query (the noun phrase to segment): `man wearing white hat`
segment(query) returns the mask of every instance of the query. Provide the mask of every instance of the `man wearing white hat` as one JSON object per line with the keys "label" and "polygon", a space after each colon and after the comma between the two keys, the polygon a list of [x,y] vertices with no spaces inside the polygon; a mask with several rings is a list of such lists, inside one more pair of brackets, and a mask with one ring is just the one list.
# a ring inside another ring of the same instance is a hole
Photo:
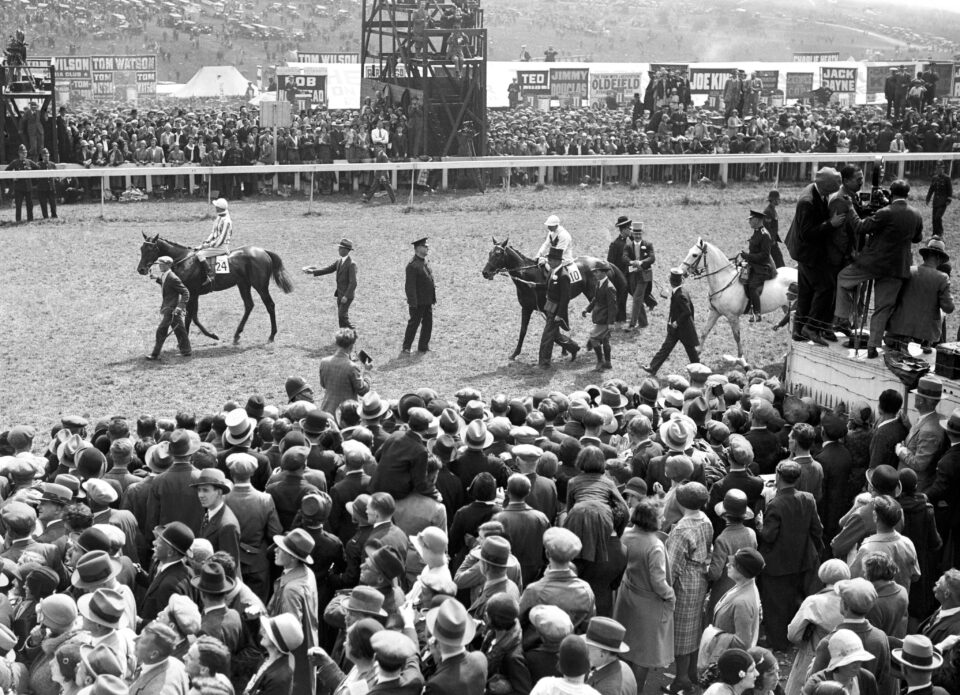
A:
{"label": "man wearing white hat", "polygon": [[572,238],[570,234],[560,223],[559,217],[555,215],[550,215],[544,223],[548,231],[547,236],[540,248],[538,252],[538,263],[542,266],[546,266],[547,258],[551,248],[560,248],[563,252],[562,264],[572,262],[574,258],[572,251]]}
{"label": "man wearing white hat", "polygon": [[197,258],[203,262],[207,277],[201,291],[211,291],[215,280],[215,267],[206,262],[207,258],[229,254],[229,245],[233,234],[232,222],[228,210],[228,202],[223,198],[218,198],[212,202],[217,211],[217,215],[211,232],[201,245],[196,248]]}
{"label": "man wearing white hat", "polygon": [[171,328],[176,336],[181,355],[189,356],[192,351],[184,322],[186,306],[190,298],[190,293],[180,279],[172,270],[173,260],[168,256],[161,256],[156,260],[161,275],[156,279],[162,290],[162,302],[160,310],[161,321],[157,328],[155,344],[152,352],[146,356],[147,360],[156,361],[160,359],[160,352]]}

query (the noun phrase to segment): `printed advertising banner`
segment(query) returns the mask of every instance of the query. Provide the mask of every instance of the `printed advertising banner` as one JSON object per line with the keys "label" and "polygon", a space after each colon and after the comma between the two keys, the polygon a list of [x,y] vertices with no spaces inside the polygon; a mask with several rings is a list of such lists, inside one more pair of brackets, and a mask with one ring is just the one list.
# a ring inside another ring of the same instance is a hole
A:
{"label": "printed advertising banner", "polygon": [[722,93],[725,82],[731,77],[731,70],[722,68],[715,69],[695,68],[689,69],[690,89],[691,94],[701,94]]}
{"label": "printed advertising banner", "polygon": [[753,73],[762,81],[763,85],[761,89],[761,95],[768,96],[772,94],[778,90],[779,74],[779,70],[758,70]]}
{"label": "printed advertising banner", "polygon": [[788,98],[798,99],[807,96],[813,89],[813,73],[796,73],[786,72],[786,92],[785,97]]}
{"label": "printed advertising banner", "polygon": [[277,100],[285,100],[293,104],[300,110],[308,110],[313,106],[323,106],[327,103],[326,90],[327,69],[320,67],[278,67],[276,72],[277,80]]}
{"label": "printed advertising banner", "polygon": [[839,52],[828,52],[824,53],[812,52],[793,53],[793,62],[836,62],[840,60],[840,56]]}
{"label": "printed advertising banner", "polygon": [[297,51],[298,62],[305,63],[344,64],[360,64],[360,57],[359,53],[335,53],[305,52]]}
{"label": "printed advertising banner", "polygon": [[559,69],[550,69],[550,95],[559,98],[562,104],[579,107],[583,101],[589,97],[589,68],[561,68]]}
{"label": "printed advertising banner", "polygon": [[518,85],[519,83],[521,95],[540,95],[545,96],[551,94],[550,81],[550,71],[546,70],[538,71],[517,71]]}
{"label": "printed advertising banner", "polygon": [[630,73],[614,73],[598,72],[590,74],[590,97],[592,103],[604,104],[607,96],[612,93],[616,96],[618,103],[622,105],[632,100],[634,92],[643,96],[642,84],[643,74],[638,72]]}
{"label": "printed advertising banner", "polygon": [[99,98],[135,99],[138,94],[155,95],[157,83],[156,55],[121,55],[119,56],[91,56],[91,75],[93,96]]}
{"label": "printed advertising banner", "polygon": [[857,68],[848,68],[820,67],[821,77],[820,86],[830,90],[834,93],[852,93],[856,92]]}
{"label": "printed advertising banner", "polygon": [[901,72],[905,72],[909,75],[913,70],[913,64],[893,65],[888,64],[880,66],[866,66],[866,94],[880,94],[884,93],[885,83],[886,79],[891,73],[891,68],[898,68]]}

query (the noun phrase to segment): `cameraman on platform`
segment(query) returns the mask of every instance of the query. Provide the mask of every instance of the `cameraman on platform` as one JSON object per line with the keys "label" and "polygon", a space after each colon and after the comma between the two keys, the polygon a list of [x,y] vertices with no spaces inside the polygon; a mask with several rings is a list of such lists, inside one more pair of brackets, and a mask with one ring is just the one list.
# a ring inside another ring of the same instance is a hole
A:
{"label": "cameraman on platform", "polygon": [[888,320],[893,312],[903,282],[910,277],[912,258],[911,244],[921,242],[923,225],[920,213],[906,202],[911,187],[906,181],[899,179],[890,184],[891,203],[863,220],[848,219],[857,237],[865,239],[863,248],[856,260],[841,271],[838,277],[835,311],[835,329],[849,336],[852,332],[851,316],[855,305],[855,290],[862,282],[874,280],[874,312],[871,318],[867,358],[876,358]]}
{"label": "cameraman on platform", "polygon": [[[841,180],[841,189],[829,196],[828,203],[830,216],[839,215],[844,216],[844,223],[833,230],[827,244],[826,257],[834,288],[840,271],[853,261],[859,250],[856,243],[856,236],[853,226],[855,221],[866,218],[871,212],[863,206],[859,195],[864,183],[864,174],[858,166],[846,165],[840,170]],[[829,339],[835,336],[827,330],[823,335]],[[835,292],[830,304],[835,304]]]}

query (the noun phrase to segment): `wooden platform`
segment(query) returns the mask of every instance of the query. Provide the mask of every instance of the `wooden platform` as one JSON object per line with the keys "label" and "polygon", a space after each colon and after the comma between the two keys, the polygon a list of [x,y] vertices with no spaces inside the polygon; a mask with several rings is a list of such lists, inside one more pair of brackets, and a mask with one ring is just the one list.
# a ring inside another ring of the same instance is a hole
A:
{"label": "wooden platform", "polygon": [[[848,405],[855,400],[865,400],[875,409],[880,393],[887,389],[896,389],[902,393],[904,388],[898,378],[886,368],[882,355],[875,359],[867,359],[865,350],[858,351],[859,356],[854,356],[854,350],[843,347],[841,343],[831,343],[827,348],[810,343],[792,342],[786,360],[785,380],[788,392],[803,396],[810,396],[823,406],[832,408],[843,402]],[[920,354],[916,356],[931,363],[930,375],[940,379],[944,384],[944,394],[939,410],[941,417],[947,417],[954,408],[960,407],[960,380],[947,378],[934,374],[935,352],[928,355]],[[911,417],[917,416],[910,399],[908,404]]]}

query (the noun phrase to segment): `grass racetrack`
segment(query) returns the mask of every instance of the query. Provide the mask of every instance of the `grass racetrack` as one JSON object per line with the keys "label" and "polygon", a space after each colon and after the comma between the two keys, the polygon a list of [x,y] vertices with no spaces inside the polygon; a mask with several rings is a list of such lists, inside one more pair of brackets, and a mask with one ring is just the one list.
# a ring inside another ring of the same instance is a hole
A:
{"label": "grass racetrack", "polygon": [[[508,359],[518,335],[520,314],[513,283],[503,275],[487,282],[480,274],[495,236],[532,256],[545,236],[544,219],[555,212],[573,236],[575,254],[605,257],[617,215],[626,214],[645,222],[645,237],[656,246],[656,281],[665,288],[668,268],[678,263],[701,234],[731,255],[746,245],[748,208],[762,208],[767,189],[759,187],[724,190],[660,186],[631,190],[566,189],[493,191],[483,195],[448,194],[418,198],[411,211],[378,198],[364,207],[355,196],[316,199],[309,214],[306,199],[232,201],[233,247],[254,244],[279,253],[296,287],[286,296],[271,282],[279,329],[275,344],[266,343],[270,321],[258,298],[239,345],[230,344],[243,307],[236,289],[202,297],[200,319],[224,341],[211,341],[192,329],[193,357],[177,357],[175,337],[168,338],[162,363],[142,359],[152,346],[160,301],[158,284],[136,273],[142,232],[197,245],[212,227],[212,208],[204,201],[111,204],[101,220],[99,205],[61,206],[59,220],[0,225],[3,247],[0,317],[4,330],[0,343],[2,426],[27,422],[45,430],[68,411],[96,418],[115,414],[171,416],[181,409],[199,412],[218,409],[226,400],[261,393],[268,403],[285,404],[284,381],[288,375],[301,374],[319,393],[318,360],[333,351],[332,336],[336,328],[333,276],[315,278],[301,274],[302,266],[331,263],[336,257],[336,242],[342,235],[354,240],[359,285],[350,316],[360,332],[357,346],[374,357],[373,387],[390,398],[426,385],[449,397],[464,384],[480,388],[486,398],[498,391],[518,395],[538,386],[568,390],[616,376],[635,384],[665,334],[667,301],[650,314],[650,327],[642,332],[613,334],[613,372],[594,373],[595,357],[584,350],[573,364],[555,352],[554,368],[544,372],[535,366],[543,320],[534,314],[522,355],[514,363]],[[405,265],[412,255],[411,240],[428,235],[438,294],[431,354],[399,357],[407,313],[403,288]],[[762,324],[741,323],[746,358],[762,366],[782,360],[790,334],[772,331],[781,313],[767,315]],[[716,368],[735,349],[728,325],[722,320],[702,348],[702,360]],[[589,318],[579,317],[587,301],[581,297],[571,303],[572,336],[582,345],[590,329]],[[706,282],[688,280],[701,328],[707,316]],[[782,189],[781,236],[787,230],[799,188]],[[661,373],[681,369],[687,358],[679,345]],[[949,210],[946,229],[955,228],[957,213]],[[928,229],[931,210],[920,205]],[[2,219],[13,219],[9,206]]]}

